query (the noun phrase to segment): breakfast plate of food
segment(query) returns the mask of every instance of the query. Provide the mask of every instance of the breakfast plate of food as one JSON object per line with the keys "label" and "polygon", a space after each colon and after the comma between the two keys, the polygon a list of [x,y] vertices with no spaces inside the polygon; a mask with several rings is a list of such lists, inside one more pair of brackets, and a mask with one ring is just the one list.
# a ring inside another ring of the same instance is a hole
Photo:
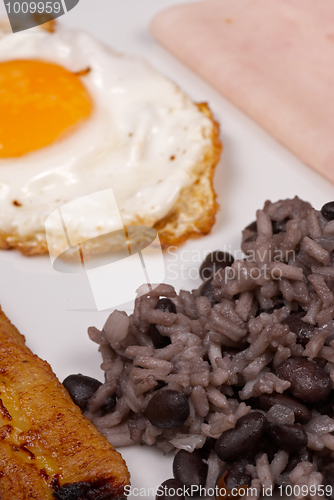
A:
{"label": "breakfast plate of food", "polygon": [[[274,491],[281,496],[334,498],[334,454],[333,384],[334,378],[334,260],[334,190],[327,174],[321,175],[283,146],[243,112],[203,78],[203,72],[186,63],[186,50],[178,57],[180,38],[165,44],[168,27],[160,19],[170,5],[191,7],[189,0],[121,0],[83,0],[53,23],[13,33],[6,21],[6,6],[0,2],[0,267],[1,406],[3,453],[0,463],[0,498],[108,499],[125,497],[172,498],[171,490],[180,490],[175,498],[200,494],[210,498],[271,496]],[[113,291],[113,300],[101,302],[98,288]]]}

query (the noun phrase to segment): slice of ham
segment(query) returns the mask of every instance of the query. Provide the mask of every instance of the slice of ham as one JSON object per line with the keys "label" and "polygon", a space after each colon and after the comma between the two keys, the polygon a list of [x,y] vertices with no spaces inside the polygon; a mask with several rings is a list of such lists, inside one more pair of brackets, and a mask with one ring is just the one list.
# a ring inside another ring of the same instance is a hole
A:
{"label": "slice of ham", "polygon": [[156,38],[177,56],[255,120],[306,163],[334,182],[334,0],[206,0],[173,7],[159,13],[153,21],[151,28]]}

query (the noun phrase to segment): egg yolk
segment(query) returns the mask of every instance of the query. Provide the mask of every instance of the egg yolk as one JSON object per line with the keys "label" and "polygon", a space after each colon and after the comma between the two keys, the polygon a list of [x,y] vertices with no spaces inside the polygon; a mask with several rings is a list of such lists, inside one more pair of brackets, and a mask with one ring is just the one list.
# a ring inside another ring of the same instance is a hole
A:
{"label": "egg yolk", "polygon": [[88,118],[92,112],[92,100],[87,90],[81,81],[79,76],[56,64],[35,60],[12,60],[0,63],[0,158],[9,158],[18,157],[49,145],[72,131],[74,127]]}

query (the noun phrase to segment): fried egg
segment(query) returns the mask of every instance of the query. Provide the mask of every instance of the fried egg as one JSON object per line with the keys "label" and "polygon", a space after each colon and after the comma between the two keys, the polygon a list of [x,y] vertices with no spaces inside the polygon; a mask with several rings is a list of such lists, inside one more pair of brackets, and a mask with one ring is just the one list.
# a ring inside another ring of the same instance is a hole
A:
{"label": "fried egg", "polygon": [[[118,54],[86,33],[59,27],[54,34],[40,29],[13,34],[0,34],[0,233],[2,245],[32,248],[31,253],[40,253],[46,250],[44,223],[49,214],[74,200],[89,195],[112,187],[123,224],[152,226],[168,216],[183,190],[196,181],[196,167],[204,161],[212,147],[214,124],[176,85],[158,73],[140,58]],[[104,209],[94,215],[94,207],[87,206],[86,214],[77,214],[68,228],[79,242],[119,229],[119,219],[113,217],[107,202]],[[55,233],[59,230],[56,225],[47,230]]]}

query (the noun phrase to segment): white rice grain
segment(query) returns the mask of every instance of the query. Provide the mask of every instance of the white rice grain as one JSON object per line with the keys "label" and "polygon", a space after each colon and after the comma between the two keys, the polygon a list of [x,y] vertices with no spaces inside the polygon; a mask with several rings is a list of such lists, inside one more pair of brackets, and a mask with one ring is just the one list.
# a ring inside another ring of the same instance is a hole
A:
{"label": "white rice grain", "polygon": [[279,450],[274,456],[274,457],[270,464],[271,472],[274,479],[275,484],[276,482],[288,463],[289,459],[289,453],[285,451],[281,450]]}
{"label": "white rice grain", "polygon": [[258,477],[261,483],[262,488],[266,490],[271,490],[274,484],[274,478],[269,464],[268,457],[266,453],[264,453],[257,457],[256,458],[256,468]]}
{"label": "white rice grain", "polygon": [[302,355],[312,360],[313,358],[317,357],[325,342],[327,337],[328,337],[329,333],[327,330],[319,329],[317,329],[313,334],[312,338],[309,340],[304,351]]}

